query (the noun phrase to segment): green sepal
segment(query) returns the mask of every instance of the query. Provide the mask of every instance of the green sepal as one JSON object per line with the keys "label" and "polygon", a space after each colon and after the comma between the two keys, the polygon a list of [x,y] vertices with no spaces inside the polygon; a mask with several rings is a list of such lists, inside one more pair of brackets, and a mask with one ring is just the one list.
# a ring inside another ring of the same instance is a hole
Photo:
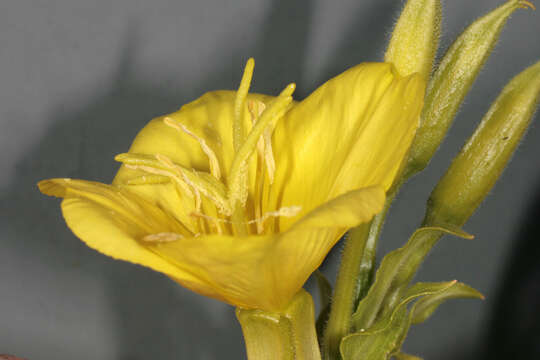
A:
{"label": "green sepal", "polygon": [[458,282],[456,282],[453,286],[449,287],[443,291],[435,294],[428,295],[417,301],[411,311],[411,320],[412,324],[418,324],[423,322],[432,315],[439,305],[448,300],[460,298],[471,298],[484,299],[484,296],[477,290],[465,284]]}
{"label": "green sepal", "polygon": [[323,336],[324,329],[328,320],[330,309],[332,294],[332,286],[330,282],[324,274],[319,270],[315,270],[314,275],[316,280],[320,298],[321,306],[321,310],[318,317],[316,322],[316,326],[317,336],[320,343]]}
{"label": "green sepal", "polygon": [[241,325],[249,360],[320,360],[320,353],[315,331],[314,320],[314,308],[312,298],[305,290],[301,289],[285,309],[279,312],[271,312],[255,309],[236,309],[236,315]]}
{"label": "green sepal", "polygon": [[403,247],[391,252],[384,257],[376,274],[375,280],[365,298],[360,301],[352,320],[353,325],[356,329],[369,328],[380,318],[385,316],[393,310],[402,298],[411,280],[415,274],[419,266],[431,249],[444,233],[445,233],[472,240],[473,236],[457,228],[439,226],[437,227],[426,227],[416,230],[409,240]]}
{"label": "green sepal", "polygon": [[517,8],[526,7],[529,3],[517,0],[510,0],[474,22],[456,39],[444,56],[428,84],[420,125],[410,151],[404,178],[409,177],[425,168],[441,143],[453,120],[465,96],[468,92],[496,43],[503,28],[508,18]]}
{"label": "green sepal", "polygon": [[321,305],[321,308],[325,308],[330,304],[332,295],[332,286],[330,282],[324,274],[320,270],[316,270],[313,274],[315,277],[318,286]]}
{"label": "green sepal", "polygon": [[344,360],[351,360],[361,358],[365,360],[386,360],[391,355],[397,352],[401,346],[411,324],[411,314],[407,310],[407,304],[420,297],[432,295],[443,292],[454,285],[457,281],[452,281],[441,283],[417,283],[406,290],[398,304],[394,309],[379,320],[371,327],[366,329],[360,328],[357,332],[343,338],[340,345],[340,351]]}
{"label": "green sepal", "polygon": [[417,356],[412,355],[401,352],[396,352],[398,353],[392,354],[392,357],[397,360],[423,360],[423,359]]}

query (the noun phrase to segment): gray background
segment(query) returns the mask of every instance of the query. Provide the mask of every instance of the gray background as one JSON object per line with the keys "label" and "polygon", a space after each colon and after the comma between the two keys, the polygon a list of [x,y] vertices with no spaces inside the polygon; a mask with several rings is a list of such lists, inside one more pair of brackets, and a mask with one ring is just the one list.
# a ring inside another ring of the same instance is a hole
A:
{"label": "gray background", "polygon": [[[37,193],[35,182],[47,177],[74,177],[109,182],[118,166],[112,156],[126,150],[135,134],[152,117],[172,111],[208,90],[237,87],[245,60],[251,55],[257,59],[254,90],[273,94],[290,81],[298,82],[297,98],[302,98],[326,79],[359,62],[381,60],[390,29],[403,2],[396,0],[297,1],[277,0],[203,0],[197,1],[143,0],[1,0],[0,5],[0,212],[1,216],[0,279],[0,351],[34,359],[239,359],[245,357],[241,334],[231,307],[189,292],[163,276],[143,268],[107,258],[83,246],[64,225],[57,201]],[[419,277],[424,280],[447,280],[456,278],[476,287],[487,295],[486,302],[466,300],[446,304],[429,322],[412,330],[404,348],[428,359],[473,358],[486,331],[496,293],[511,250],[534,195],[540,190],[540,127],[533,125],[506,174],[476,216],[465,227],[478,237],[473,241],[444,239],[424,264]],[[538,13],[518,10],[509,23],[498,46],[463,107],[447,140],[426,172],[408,184],[393,209],[380,249],[384,253],[402,244],[422,218],[425,200],[434,184],[505,82],[540,57]],[[445,2],[442,44],[443,48],[472,20],[502,2],[493,0],[453,0]],[[331,262],[325,267],[332,278],[335,265]],[[339,255],[336,250],[331,257],[334,261]]]}

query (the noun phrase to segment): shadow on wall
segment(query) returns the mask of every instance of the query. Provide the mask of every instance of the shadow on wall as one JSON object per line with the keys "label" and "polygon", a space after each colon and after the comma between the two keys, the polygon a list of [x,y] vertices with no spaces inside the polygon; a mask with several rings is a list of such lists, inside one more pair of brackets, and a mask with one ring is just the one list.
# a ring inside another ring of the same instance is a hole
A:
{"label": "shadow on wall", "polygon": [[403,3],[399,1],[372,1],[370,5],[364,5],[360,7],[354,17],[357,21],[345,31],[341,41],[335,48],[332,58],[324,68],[323,72],[319,77],[316,85],[320,85],[326,80],[339,74],[345,69],[347,69],[361,62],[378,62],[383,61],[387,43],[395,21]]}
{"label": "shadow on wall", "polygon": [[540,229],[538,223],[540,216],[540,185],[536,195],[528,209],[524,223],[514,241],[511,255],[497,293],[497,299],[491,313],[488,329],[488,335],[484,345],[483,354],[483,359],[540,359]]}
{"label": "shadow on wall", "polygon": [[540,217],[540,185],[528,208],[520,229],[511,243],[510,254],[502,272],[494,303],[489,312],[489,317],[483,332],[483,339],[477,343],[468,343],[466,338],[461,340],[459,348],[448,349],[447,355],[441,359],[460,359],[464,360],[483,359],[487,360],[500,359],[540,359],[540,261],[540,229],[537,222]]}
{"label": "shadow on wall", "polygon": [[[3,241],[3,245],[28,264],[27,271],[37,271],[35,264],[45,267],[52,273],[57,274],[68,272],[73,276],[99,277],[105,288],[115,317],[114,330],[119,352],[117,358],[123,360],[197,358],[244,358],[243,342],[231,308],[228,312],[227,326],[233,327],[234,331],[227,331],[212,322],[202,300],[160,275],[143,268],[125,263],[119,264],[87,248],[68,231],[61,217],[58,202],[46,198],[37,191],[36,184],[39,180],[54,177],[68,177],[110,182],[118,166],[113,160],[114,155],[125,151],[136,134],[151,118],[177,109],[182,104],[200,95],[199,89],[234,88],[238,84],[245,61],[251,54],[257,61],[254,82],[254,91],[277,94],[288,82],[298,80],[303,72],[313,9],[312,0],[293,1],[276,0],[267,19],[261,28],[256,47],[252,49],[243,49],[241,54],[226,54],[212,74],[208,74],[195,89],[186,89],[180,84],[144,83],[138,80],[130,59],[136,58],[139,40],[136,27],[129,27],[125,47],[118,65],[116,76],[98,98],[81,100],[80,104],[69,107],[59,106],[51,116],[53,124],[41,141],[18,164],[15,180],[7,189],[2,189],[0,212],[9,216],[2,216],[2,225],[13,234]],[[380,13],[362,13],[328,65],[322,78],[339,73],[347,67],[363,60],[376,60],[380,43],[391,25],[391,15],[398,5],[389,3],[377,6]],[[300,86],[296,92],[297,98],[305,96],[307,88]],[[62,354],[55,354],[57,359],[62,360]],[[74,282],[72,291],[78,290]]]}

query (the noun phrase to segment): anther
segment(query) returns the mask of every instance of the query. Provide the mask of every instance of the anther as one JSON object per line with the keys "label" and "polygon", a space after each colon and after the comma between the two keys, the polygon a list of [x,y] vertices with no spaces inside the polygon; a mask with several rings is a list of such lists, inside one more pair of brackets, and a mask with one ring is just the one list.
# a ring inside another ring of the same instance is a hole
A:
{"label": "anther", "polygon": [[171,179],[170,178],[170,177],[159,175],[144,175],[139,177],[127,180],[126,184],[131,185],[137,185],[158,184],[162,184],[169,183]]}
{"label": "anther", "polygon": [[193,193],[187,184],[179,177],[175,174],[170,172],[170,171],[151,166],[145,165],[132,165],[128,163],[124,163],[125,167],[129,169],[142,171],[159,176],[167,177],[173,179],[178,186],[188,197],[192,198],[194,197]]}
{"label": "anther", "polygon": [[184,237],[181,235],[176,233],[166,232],[160,232],[162,233],[157,233],[148,235],[143,237],[142,240],[146,242],[153,243],[167,243],[176,241],[181,239]]}
{"label": "anther", "polygon": [[204,139],[198,136],[181,123],[169,117],[165,117],[163,121],[165,124],[175,129],[180,132],[183,132],[194,138],[199,144],[202,150],[207,156],[209,160],[210,172],[218,181],[221,177],[221,172],[218,159],[214,151],[209,147]]}

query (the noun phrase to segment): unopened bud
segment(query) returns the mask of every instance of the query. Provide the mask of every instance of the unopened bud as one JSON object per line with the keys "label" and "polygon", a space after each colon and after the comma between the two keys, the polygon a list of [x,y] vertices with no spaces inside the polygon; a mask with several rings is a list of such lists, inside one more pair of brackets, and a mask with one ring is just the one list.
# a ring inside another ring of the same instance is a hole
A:
{"label": "unopened bud", "polygon": [[525,70],[509,82],[493,104],[473,135],[462,149],[433,191],[428,202],[428,210],[425,221],[426,224],[436,224],[444,223],[459,226],[463,225],[481,203],[494,185],[509,161],[519,142],[522,138],[532,118],[540,97],[540,61]]}
{"label": "unopened bud", "polygon": [[406,4],[394,29],[385,56],[385,62],[389,62],[393,63],[401,75],[406,76],[417,72],[421,74],[427,82],[432,70],[434,60],[438,46],[440,33],[441,13],[441,5],[440,0],[409,0]]}
{"label": "unopened bud", "polygon": [[404,176],[409,177],[425,168],[441,143],[451,124],[459,107],[472,85],[498,39],[501,31],[508,18],[517,8],[531,6],[527,1],[511,0],[474,22],[459,36],[446,53],[428,85],[420,126],[411,147]]}

